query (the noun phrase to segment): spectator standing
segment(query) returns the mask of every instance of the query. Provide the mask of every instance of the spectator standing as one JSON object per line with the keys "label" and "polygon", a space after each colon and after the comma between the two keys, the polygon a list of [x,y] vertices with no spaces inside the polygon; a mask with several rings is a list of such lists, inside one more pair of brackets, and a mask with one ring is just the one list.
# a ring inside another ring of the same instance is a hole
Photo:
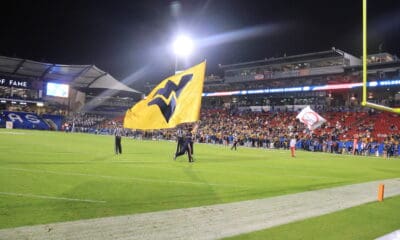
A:
{"label": "spectator standing", "polygon": [[115,138],[115,152],[118,156],[118,154],[122,154],[121,138],[122,134],[122,128],[119,126],[117,126],[114,132]]}
{"label": "spectator standing", "polygon": [[294,157],[295,157],[295,150],[297,141],[297,137],[295,136],[291,138],[290,143],[291,156]]}
{"label": "spectator standing", "polygon": [[239,140],[238,139],[237,135],[235,133],[233,136],[233,144],[231,148],[232,151],[234,148],[235,152],[237,149],[237,145]]}

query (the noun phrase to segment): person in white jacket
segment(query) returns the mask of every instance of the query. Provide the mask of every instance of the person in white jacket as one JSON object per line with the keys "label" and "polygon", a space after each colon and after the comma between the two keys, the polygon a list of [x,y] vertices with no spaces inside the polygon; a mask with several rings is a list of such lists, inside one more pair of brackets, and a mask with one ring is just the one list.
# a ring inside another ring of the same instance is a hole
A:
{"label": "person in white jacket", "polygon": [[291,152],[291,156],[294,157],[295,157],[295,151],[297,140],[297,136],[293,136],[290,141],[290,144],[289,144]]}

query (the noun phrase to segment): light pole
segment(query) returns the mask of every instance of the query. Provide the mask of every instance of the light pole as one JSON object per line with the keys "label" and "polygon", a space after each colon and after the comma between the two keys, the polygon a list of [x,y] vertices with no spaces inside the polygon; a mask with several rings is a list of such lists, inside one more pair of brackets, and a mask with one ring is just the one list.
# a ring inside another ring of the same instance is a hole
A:
{"label": "light pole", "polygon": [[183,58],[187,57],[192,53],[194,45],[192,39],[185,35],[181,35],[177,37],[173,43],[173,49],[175,56],[175,67],[174,71],[176,75],[179,70],[178,69],[178,58]]}

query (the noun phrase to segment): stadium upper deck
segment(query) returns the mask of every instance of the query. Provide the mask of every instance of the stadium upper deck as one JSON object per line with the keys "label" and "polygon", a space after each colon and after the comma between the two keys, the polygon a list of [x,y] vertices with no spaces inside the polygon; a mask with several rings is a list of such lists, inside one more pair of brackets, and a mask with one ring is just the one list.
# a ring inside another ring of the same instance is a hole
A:
{"label": "stadium upper deck", "polygon": [[[361,60],[345,52],[333,48],[332,50],[278,58],[274,58],[257,61],[225,65],[220,66],[224,73],[222,79],[215,76],[207,78],[204,87],[205,103],[215,105],[230,104],[246,106],[259,105],[296,105],[295,101],[313,105],[340,106],[358,105],[361,100]],[[397,57],[387,53],[368,55],[368,79],[371,83],[369,87],[369,100],[378,103],[385,101],[390,105],[398,105],[400,98],[399,92],[400,88],[400,62]]]}
{"label": "stadium upper deck", "polygon": [[225,82],[243,82],[257,80],[279,79],[296,77],[343,73],[345,66],[352,66],[361,65],[361,60],[349,54],[338,49],[333,48],[332,50],[320,52],[312,53],[290,56],[286,56],[278,58],[271,58],[258,61],[219,66],[225,71]]}

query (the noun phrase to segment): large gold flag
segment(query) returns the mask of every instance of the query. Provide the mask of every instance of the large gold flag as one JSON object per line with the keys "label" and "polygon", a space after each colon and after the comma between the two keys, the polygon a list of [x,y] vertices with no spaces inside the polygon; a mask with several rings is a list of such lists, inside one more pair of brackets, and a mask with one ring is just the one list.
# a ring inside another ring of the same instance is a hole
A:
{"label": "large gold flag", "polygon": [[124,120],[124,128],[139,129],[157,129],[172,128],[179,124],[198,121],[200,116],[201,101],[205,74],[206,62],[203,62],[195,66],[180,73],[166,79],[156,86],[147,97],[139,102],[127,111]]}

